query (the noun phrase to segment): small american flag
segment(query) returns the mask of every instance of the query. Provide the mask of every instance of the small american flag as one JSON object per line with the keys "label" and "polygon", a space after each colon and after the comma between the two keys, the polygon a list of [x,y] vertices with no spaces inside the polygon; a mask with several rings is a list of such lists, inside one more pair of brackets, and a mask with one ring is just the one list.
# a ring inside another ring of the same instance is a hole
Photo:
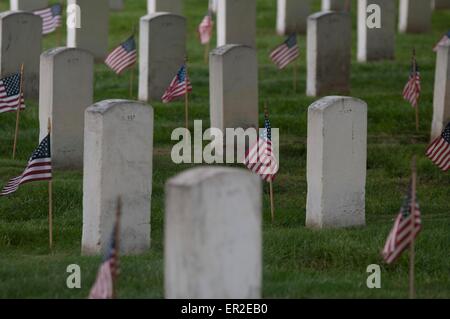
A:
{"label": "small american flag", "polygon": [[244,160],[244,164],[248,169],[257,174],[260,175],[263,180],[267,182],[270,182],[274,180],[279,167],[276,159],[273,153],[272,147],[271,136],[271,126],[267,112],[265,115],[265,120],[263,132],[258,140],[247,152]]}
{"label": "small american flag", "polygon": [[62,14],[62,8],[61,4],[56,4],[44,9],[34,11],[33,13],[41,17],[43,21],[43,28],[42,32],[44,35],[47,34],[54,32],[57,28],[61,26]]}
{"label": "small american flag", "polygon": [[89,295],[89,299],[110,299],[114,298],[114,283],[119,271],[115,237],[116,232],[117,222],[112,233],[108,250],[105,256],[97,274],[96,280],[91,290]]}
{"label": "small american flag", "polygon": [[127,68],[132,66],[136,63],[137,59],[137,53],[136,44],[134,36],[132,36],[121,44],[108,55],[105,61],[106,65],[112,69],[112,70],[118,74],[120,74]]}
{"label": "small american flag", "polygon": [[450,169],[450,122],[449,122],[440,137],[436,138],[430,145],[427,149],[426,154],[428,158],[442,170],[445,172]]}
{"label": "small american flag", "polygon": [[20,108],[23,109],[25,108],[23,93],[20,87],[21,85],[21,73],[16,73],[16,74],[0,79],[0,113],[16,111],[20,102]]}
{"label": "small american flag", "polygon": [[[406,195],[404,203],[396,219],[393,227],[386,241],[382,254],[386,263],[390,264],[395,261],[417,236],[421,229],[421,215],[418,202],[412,203],[412,187],[411,183],[408,190],[408,194]],[[414,212],[411,213],[412,206],[414,206]]]}
{"label": "small american flag", "polygon": [[189,78],[187,74],[186,65],[184,64],[179,70],[177,74],[170,84],[168,88],[162,97],[162,103],[168,103],[176,98],[184,95],[192,91],[192,86],[190,82]]}
{"label": "small american flag", "polygon": [[410,74],[409,79],[403,90],[403,96],[404,100],[408,101],[412,106],[413,107],[417,107],[421,91],[421,81],[419,69],[417,64],[416,61],[413,61]]}
{"label": "small american flag", "polygon": [[283,69],[290,63],[299,57],[299,48],[297,42],[297,34],[291,34],[287,39],[287,40],[280,45],[271,52],[270,57],[272,61],[276,64],[279,69]]}
{"label": "small american flag", "polygon": [[200,43],[204,45],[210,42],[212,34],[213,26],[212,14],[213,13],[209,12],[208,13],[203,19],[198,28],[198,32],[200,37]]}
{"label": "small american flag", "polygon": [[439,41],[434,47],[433,50],[435,52],[437,52],[439,46],[441,45],[445,45],[449,43],[450,43],[450,29]]}
{"label": "small american flag", "polygon": [[27,166],[21,175],[10,180],[6,186],[5,186],[0,194],[0,196],[3,196],[11,194],[18,190],[19,186],[23,184],[35,181],[52,180],[51,150],[50,152],[50,135],[47,135],[41,142],[38,147],[33,153],[31,157],[28,162]]}

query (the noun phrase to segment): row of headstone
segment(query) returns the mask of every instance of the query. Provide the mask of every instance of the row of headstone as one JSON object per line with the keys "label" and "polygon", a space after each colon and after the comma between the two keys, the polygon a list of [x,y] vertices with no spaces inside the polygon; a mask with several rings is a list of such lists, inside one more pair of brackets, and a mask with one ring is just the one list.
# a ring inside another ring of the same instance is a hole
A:
{"label": "row of headstone", "polygon": [[[262,191],[260,178],[247,170],[221,167],[205,167],[188,170],[169,180],[165,188],[165,239],[164,252],[165,274],[165,293],[167,298],[261,298],[262,264]],[[120,254],[133,254],[145,252],[150,246],[150,228],[152,181],[152,164],[153,112],[151,107],[139,102],[120,100],[106,100],[90,106],[85,113],[84,145],[83,219],[82,254],[97,254],[106,249],[113,223],[116,200],[119,195],[123,202],[120,239]],[[359,226],[365,225],[365,196],[367,133],[367,106],[365,102],[351,97],[332,96],[324,98],[310,105],[308,113],[308,139],[307,172],[308,188],[306,226],[314,228],[329,228]]]}

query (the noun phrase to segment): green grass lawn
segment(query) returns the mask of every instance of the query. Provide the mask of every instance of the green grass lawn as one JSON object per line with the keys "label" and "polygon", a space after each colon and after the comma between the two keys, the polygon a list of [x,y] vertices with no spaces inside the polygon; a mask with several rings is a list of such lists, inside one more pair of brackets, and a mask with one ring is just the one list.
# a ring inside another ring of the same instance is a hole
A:
{"label": "green grass lawn", "polygon": [[[416,285],[418,298],[450,298],[450,176],[441,172],[423,155],[429,139],[432,110],[435,56],[431,49],[435,43],[450,27],[450,11],[438,11],[433,14],[433,32],[423,35],[397,35],[396,61],[362,64],[355,62],[356,32],[356,16],[353,17],[352,95],[368,102],[368,171],[366,193],[366,212],[367,226],[362,228],[318,231],[305,228],[307,107],[316,99],[304,96],[306,73],[305,35],[300,37],[301,56],[300,60],[298,92],[294,93],[292,87],[292,69],[278,71],[268,58],[269,50],[284,40],[275,34],[276,0],[258,0],[258,36],[257,41],[260,70],[259,92],[262,124],[263,101],[267,101],[270,107],[272,126],[280,128],[280,173],[274,184],[276,220],[272,226],[266,186],[264,200],[264,258],[263,297],[268,298],[406,298],[408,294],[408,258],[406,253],[392,266],[384,265],[379,254],[399,209],[410,177],[410,161],[413,154],[418,154],[418,195],[421,205],[423,229],[416,243]],[[0,298],[85,298],[94,280],[101,257],[80,257],[82,225],[82,171],[56,171],[54,175],[54,249],[51,253],[48,248],[47,209],[47,183],[26,184],[14,195],[0,199]],[[155,114],[153,184],[151,223],[152,248],[144,255],[121,258],[121,274],[118,284],[118,293],[121,298],[163,298],[163,248],[164,184],[167,179],[192,166],[172,164],[170,157],[171,143],[170,134],[173,129],[184,125],[183,102],[167,105],[154,103]],[[11,160],[12,144],[16,114],[0,114],[0,187],[23,170],[28,157],[38,144],[38,103],[28,102],[29,108],[21,115],[18,160]],[[186,0],[185,10],[188,20],[188,48],[191,78],[194,88],[190,104],[191,119],[202,119],[209,125],[208,67],[203,61],[203,50],[197,38],[196,28],[206,10],[206,0]],[[411,51],[414,46],[417,51],[418,62],[421,68],[423,91],[420,108],[420,132],[415,131],[414,110],[402,100],[401,93],[408,76]],[[125,39],[146,11],[145,0],[127,0],[127,10],[111,14],[110,48]],[[128,74],[118,77],[101,64],[95,68],[95,101],[112,98],[128,98]],[[66,286],[66,266],[73,263],[81,265],[83,288],[70,290]],[[366,267],[373,263],[382,265],[382,289],[366,288]],[[44,50],[56,46],[57,36],[53,34],[44,39]],[[0,11],[7,10],[7,5],[2,1]],[[319,11],[319,1],[315,0],[314,10]]]}

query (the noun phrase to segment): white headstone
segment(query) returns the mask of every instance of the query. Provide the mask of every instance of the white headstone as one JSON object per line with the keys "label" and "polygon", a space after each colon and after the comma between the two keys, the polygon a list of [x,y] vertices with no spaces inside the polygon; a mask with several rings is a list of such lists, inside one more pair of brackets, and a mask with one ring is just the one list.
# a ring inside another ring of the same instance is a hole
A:
{"label": "white headstone", "polygon": [[306,226],[314,228],[332,228],[365,225],[365,197],[367,138],[367,103],[355,98],[336,96],[329,96],[321,99],[312,104],[308,110],[307,165],[307,181],[308,185],[306,215]]}
{"label": "white headstone", "polygon": [[122,215],[120,227],[120,254],[127,254],[142,253],[150,247],[150,226],[152,183],[153,131],[153,109],[144,103],[124,100],[106,100],[90,106],[85,112],[83,199],[83,219],[82,254],[97,254],[107,248],[113,226],[118,196],[122,198]]}
{"label": "white headstone", "polygon": [[67,28],[67,47],[76,47],[90,51],[94,55],[96,62],[103,62],[108,52],[109,19],[109,4],[108,0],[67,0],[68,5],[77,5],[80,7],[81,17],[81,28]]}
{"label": "white headstone", "polygon": [[10,10],[18,11],[16,10],[31,11],[36,10],[44,8],[48,6],[48,0],[10,0]]}
{"label": "white headstone", "polygon": [[433,103],[434,107],[431,137],[433,139],[440,135],[448,122],[450,121],[450,45],[448,42],[447,44],[438,46],[435,74],[434,95]]}
{"label": "white headstone", "polygon": [[350,15],[345,12],[326,11],[314,14],[308,17],[307,44],[307,96],[317,96],[332,93],[337,93],[344,94],[349,92],[350,88],[351,48],[351,22]]}
{"label": "white headstone", "polygon": [[433,0],[433,6],[434,10],[445,9],[450,9],[450,0]]}
{"label": "white headstone", "polygon": [[165,267],[165,298],[198,299],[223,299],[260,298],[262,279],[262,230],[261,219],[262,199],[261,182],[259,177],[246,170],[220,167],[205,167],[188,170],[166,182],[164,259]]}
{"label": "white headstone", "polygon": [[94,62],[92,54],[81,49],[60,47],[48,50],[41,55],[39,115],[40,127],[40,141],[48,134],[48,119],[51,118],[52,128],[51,134],[52,164],[54,168],[66,168],[75,169],[82,168],[83,162],[83,153],[84,115],[85,111],[93,102],[93,94]]}
{"label": "white headstone", "polygon": [[183,14],[183,0],[147,0],[148,15],[149,14],[150,14],[158,12],[169,12],[174,14],[181,15]]}
{"label": "white headstone", "polygon": [[218,0],[217,25],[217,47],[229,44],[240,44],[249,46],[255,48],[256,46],[256,0]]}
{"label": "white headstone", "polygon": [[213,13],[217,13],[218,5],[218,0],[209,0],[209,8]]}
{"label": "white headstone", "polygon": [[322,0],[322,11],[342,11],[347,10],[346,6],[350,6],[351,4],[351,0]]}
{"label": "white headstone", "polygon": [[210,54],[210,111],[211,127],[218,128],[225,134],[226,128],[241,128],[246,129],[251,127],[258,128],[258,65],[256,51],[252,48],[241,45],[230,44],[215,49]]}
{"label": "white headstone", "polygon": [[431,30],[431,0],[400,0],[399,23],[399,31],[403,33],[422,33],[427,32]]}
{"label": "white headstone", "polygon": [[42,19],[39,17],[29,12],[17,11],[8,11],[0,13],[0,75],[3,77],[20,72],[21,64],[24,63],[24,92],[25,100],[29,99],[38,100],[39,92],[39,61],[42,45]]}
{"label": "white headstone", "polygon": [[[391,0],[359,0],[358,3],[358,61],[363,62],[390,59],[394,59],[395,53],[396,16],[396,3]],[[371,5],[377,5],[381,10],[380,12],[381,26],[368,26],[367,18],[374,12],[372,11],[366,12]]]}
{"label": "white headstone", "polygon": [[109,0],[109,5],[110,9],[115,11],[119,11],[124,9],[124,0]]}
{"label": "white headstone", "polygon": [[143,101],[161,101],[161,98],[185,60],[186,54],[186,19],[178,15],[167,13],[154,13],[141,18],[140,23],[140,32],[139,77],[139,99]]}
{"label": "white headstone", "polygon": [[285,35],[293,33],[306,33],[306,24],[307,18],[310,13],[309,0],[277,0],[277,33],[281,35]]}

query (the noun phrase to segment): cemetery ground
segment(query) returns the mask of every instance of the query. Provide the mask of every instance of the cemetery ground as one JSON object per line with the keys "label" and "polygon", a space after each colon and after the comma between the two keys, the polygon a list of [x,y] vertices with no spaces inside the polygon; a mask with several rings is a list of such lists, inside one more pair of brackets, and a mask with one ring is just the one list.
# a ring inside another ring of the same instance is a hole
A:
{"label": "cemetery ground", "polygon": [[[279,72],[268,58],[269,51],[285,39],[275,34],[276,2],[271,0],[258,0],[258,29],[257,42],[259,61],[260,123],[262,127],[264,100],[268,103],[272,126],[280,128],[280,172],[274,184],[276,222],[271,224],[268,185],[264,185],[263,210],[263,298],[408,298],[408,253],[403,254],[399,261],[390,266],[383,263],[380,253],[400,207],[408,184],[412,154],[418,154],[418,196],[421,206],[423,229],[416,242],[416,288],[418,298],[450,298],[450,201],[450,177],[432,164],[423,154],[430,138],[435,59],[432,47],[449,27],[450,11],[434,11],[433,16],[433,32],[421,35],[396,34],[396,61],[362,64],[356,62],[356,2],[353,0],[353,38],[351,95],[368,102],[368,150],[366,198],[366,227],[320,231],[305,228],[307,107],[317,99],[304,96],[306,74],[305,35],[299,37],[301,56],[299,63],[297,93],[293,92],[291,67]],[[55,171],[54,176],[54,249],[50,253],[48,245],[47,210],[47,182],[24,185],[12,196],[0,198],[0,298],[85,298],[94,282],[101,256],[80,256],[82,224],[82,171]],[[171,161],[170,152],[175,142],[170,140],[172,129],[184,126],[184,105],[182,101],[171,104],[152,103],[155,113],[153,180],[151,223],[151,249],[143,255],[121,257],[121,274],[118,281],[118,297],[123,298],[163,298],[163,249],[164,185],[167,179],[194,165],[176,165]],[[21,114],[17,161],[11,160],[15,113],[0,114],[0,182],[2,186],[12,177],[21,173],[29,156],[39,142],[38,103],[27,101],[28,108]],[[206,0],[185,0],[185,13],[188,19],[189,72],[194,89],[190,99],[190,119],[202,119],[204,130],[209,124],[208,66],[203,62],[203,48],[198,41],[196,28],[206,11]],[[111,13],[109,42],[111,49],[129,36],[133,27],[146,12],[145,1],[127,1],[125,11]],[[95,67],[95,101],[113,98],[129,99],[129,71],[118,77],[103,64]],[[409,72],[412,47],[416,48],[422,79],[423,92],[420,102],[420,130],[416,133],[414,110],[402,98],[401,93]],[[366,284],[366,267],[371,264],[381,264],[381,289],[367,289]],[[68,264],[78,264],[81,268],[81,289],[67,289],[66,283]],[[57,45],[57,34],[44,38],[44,51]],[[320,11],[320,1],[314,1],[313,11]],[[137,94],[137,72],[135,68],[134,95]],[[7,10],[7,3],[1,2],[0,11]]]}

